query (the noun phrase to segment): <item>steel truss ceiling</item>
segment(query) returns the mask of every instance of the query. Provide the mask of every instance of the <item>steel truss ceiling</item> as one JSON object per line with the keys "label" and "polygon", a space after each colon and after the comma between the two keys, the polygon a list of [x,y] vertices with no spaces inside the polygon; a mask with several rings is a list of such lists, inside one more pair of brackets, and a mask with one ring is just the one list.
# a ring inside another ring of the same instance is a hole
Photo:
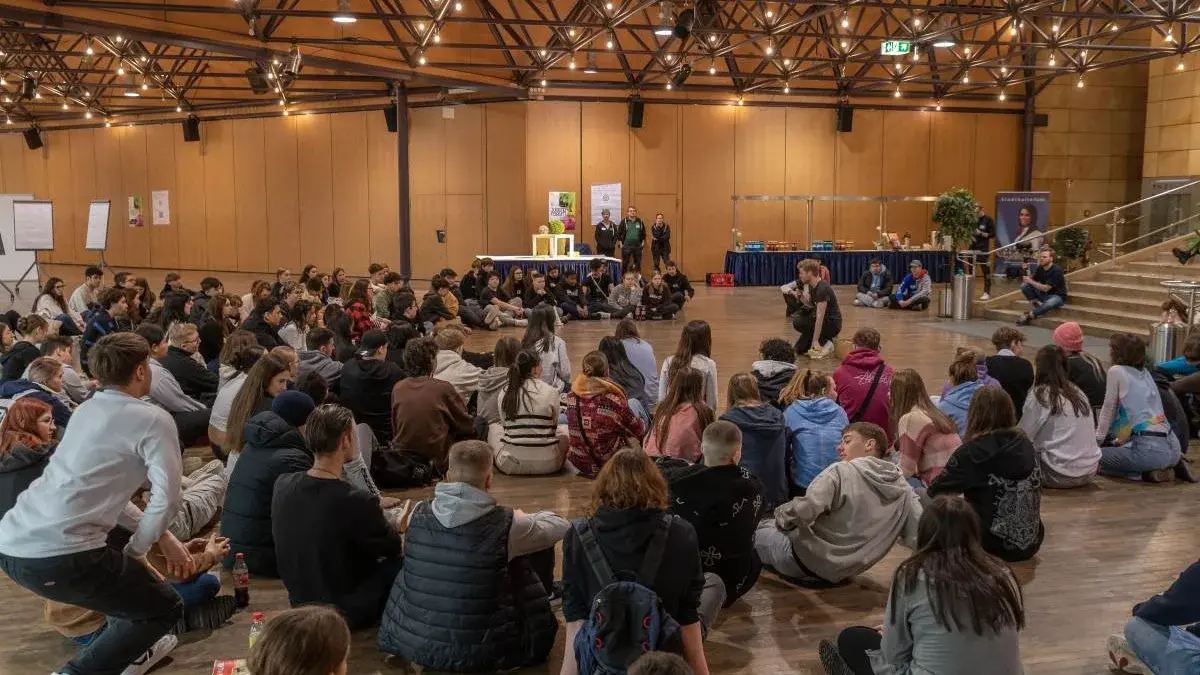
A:
{"label": "steel truss ceiling", "polygon": [[[200,111],[277,102],[285,107],[318,101],[386,96],[402,80],[415,90],[519,99],[542,94],[575,96],[664,92],[700,100],[763,95],[807,97],[825,102],[894,97],[921,104],[1016,100],[1036,93],[1054,78],[1066,77],[1082,85],[1092,71],[1190,52],[1200,36],[1200,2],[1111,0],[830,0],[814,2],[603,0],[0,0],[0,112],[18,123],[96,116]],[[883,40],[906,40],[914,46],[908,56],[881,56]],[[683,38],[662,34],[680,23],[691,23],[690,34]],[[260,78],[253,93],[248,72]]]}

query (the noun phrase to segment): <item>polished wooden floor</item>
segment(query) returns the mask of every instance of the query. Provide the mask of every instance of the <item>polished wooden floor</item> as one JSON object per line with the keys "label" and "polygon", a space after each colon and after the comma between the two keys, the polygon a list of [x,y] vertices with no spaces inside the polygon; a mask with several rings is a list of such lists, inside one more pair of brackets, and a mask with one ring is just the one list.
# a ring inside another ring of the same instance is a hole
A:
{"label": "polished wooden floor", "polygon": [[[1035,561],[1015,566],[1026,595],[1028,626],[1022,635],[1022,656],[1029,675],[1107,673],[1104,639],[1124,625],[1134,604],[1165,588],[1183,568],[1196,560],[1200,533],[1200,487],[1180,484],[1144,485],[1100,479],[1094,488],[1045,494],[1042,511],[1049,535]],[[799,590],[766,574],[752,591],[723,614],[705,649],[714,673],[821,673],[815,653],[817,643],[849,624],[875,625],[881,622],[891,574],[906,554],[902,546],[848,587],[822,591]],[[771,336],[793,337],[774,289],[701,289],[686,317],[707,319],[714,327],[714,354],[722,379],[750,367],[761,339]],[[884,335],[884,355],[894,366],[918,368],[932,391],[940,389],[947,364],[957,345],[988,346],[984,341],[924,326],[931,316],[897,312],[867,311],[849,306],[849,296],[842,292],[847,335],[860,326],[874,325]],[[73,649],[41,621],[41,602],[0,575],[0,594],[6,605],[0,620],[0,675],[49,674],[69,657]],[[584,479],[564,477],[513,478],[498,476],[495,492],[504,503],[527,509],[553,509],[569,517],[580,515],[591,485]],[[245,655],[249,614],[243,613],[217,632],[185,634],[171,661],[156,673],[208,674],[213,659]],[[402,672],[402,665],[389,664],[376,649],[374,630],[356,634],[349,672],[356,674]],[[614,327],[612,321],[569,324],[562,331],[574,363]],[[269,614],[286,607],[286,596],[279,582],[254,581],[251,609]],[[683,320],[640,324],[645,337],[654,344],[660,359],[671,352]],[[529,670],[534,673],[558,672],[562,638],[547,667]],[[496,334],[475,334],[471,347],[486,349]]]}

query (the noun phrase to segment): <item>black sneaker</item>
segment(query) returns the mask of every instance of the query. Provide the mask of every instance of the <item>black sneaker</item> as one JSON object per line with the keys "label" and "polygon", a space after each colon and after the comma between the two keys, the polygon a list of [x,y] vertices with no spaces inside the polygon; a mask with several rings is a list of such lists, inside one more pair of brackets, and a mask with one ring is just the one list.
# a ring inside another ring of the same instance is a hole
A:
{"label": "black sneaker", "polygon": [[1190,252],[1180,248],[1173,248],[1171,252],[1174,255],[1181,265],[1185,265],[1189,263],[1192,256]]}
{"label": "black sneaker", "polygon": [[1190,483],[1195,483],[1199,481],[1192,472],[1190,465],[1186,459],[1181,457],[1181,458],[1174,468],[1175,478],[1178,480]]}
{"label": "black sneaker", "polygon": [[828,675],[855,675],[845,662],[837,648],[833,643],[828,640],[822,640],[819,644],[818,653],[820,661],[823,667]]}
{"label": "black sneaker", "polygon": [[231,618],[236,610],[236,602],[234,596],[228,595],[222,595],[211,598],[200,605],[186,609],[182,621],[185,625],[187,631],[196,630],[210,630],[218,628]]}

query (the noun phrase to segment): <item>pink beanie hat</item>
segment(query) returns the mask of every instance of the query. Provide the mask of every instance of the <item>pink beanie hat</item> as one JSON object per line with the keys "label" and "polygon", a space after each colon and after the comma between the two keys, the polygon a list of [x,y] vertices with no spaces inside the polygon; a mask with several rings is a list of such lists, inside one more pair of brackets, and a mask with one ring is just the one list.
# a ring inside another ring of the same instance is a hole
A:
{"label": "pink beanie hat", "polygon": [[1053,342],[1068,353],[1081,352],[1083,349],[1083,333],[1078,323],[1074,322],[1066,322],[1057,327],[1053,332]]}

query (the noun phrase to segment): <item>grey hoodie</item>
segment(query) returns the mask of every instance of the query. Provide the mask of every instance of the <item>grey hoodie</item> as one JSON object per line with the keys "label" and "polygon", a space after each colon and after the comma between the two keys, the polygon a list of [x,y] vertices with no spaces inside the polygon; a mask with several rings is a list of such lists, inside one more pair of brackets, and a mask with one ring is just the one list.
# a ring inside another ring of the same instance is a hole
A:
{"label": "grey hoodie", "polygon": [[302,350],[297,352],[299,361],[297,375],[312,371],[320,375],[331,389],[337,389],[344,364],[334,360],[325,354],[317,350]]}
{"label": "grey hoodie", "polygon": [[923,511],[918,498],[906,481],[898,466],[881,458],[863,457],[848,461],[839,461],[827,467],[811,483],[804,497],[798,497],[775,510],[776,527],[787,533],[796,557],[804,566],[824,579],[836,582],[858,575],[871,567],[886,555],[899,536],[910,549],[915,547],[918,522]]}
{"label": "grey hoodie", "polygon": [[493,366],[482,373],[479,378],[477,405],[478,415],[485,418],[489,424],[501,424],[499,411],[500,396],[502,389],[508,384],[509,368]]}
{"label": "grey hoodie", "polygon": [[[452,529],[471,522],[500,507],[491,495],[467,483],[459,482],[441,482],[436,485],[431,507],[433,515],[443,527]],[[527,514],[515,509],[509,536],[508,555],[510,560],[517,557],[550,548],[563,539],[571,524],[566,519],[550,511],[545,511]]]}

